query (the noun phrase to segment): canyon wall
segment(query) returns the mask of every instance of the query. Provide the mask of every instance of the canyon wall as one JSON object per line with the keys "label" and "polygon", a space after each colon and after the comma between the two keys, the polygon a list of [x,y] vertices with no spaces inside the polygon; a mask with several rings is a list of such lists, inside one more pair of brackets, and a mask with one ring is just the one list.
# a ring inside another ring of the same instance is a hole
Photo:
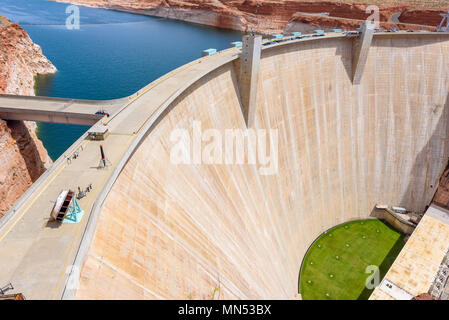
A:
{"label": "canyon wall", "polygon": [[[45,170],[50,165],[51,160],[41,142],[36,135],[36,126],[35,122],[11,121],[0,120],[0,218],[12,207],[15,202],[27,189]],[[40,47],[34,44],[26,32],[18,24],[10,23],[5,17],[0,17],[0,94],[34,95],[34,76],[38,74],[53,73],[57,70],[43,54]]]}
{"label": "canyon wall", "polygon": [[[262,51],[259,74],[254,129],[278,129],[278,173],[262,176],[259,164],[178,164],[171,162],[171,151],[177,140],[171,137],[175,129],[185,129],[189,138],[181,145],[188,151],[193,145],[193,120],[200,121],[202,130],[216,129],[222,134],[227,129],[246,129],[235,67],[231,62],[206,75],[178,97],[150,130],[116,180],[101,209],[92,242],[80,275],[80,285],[76,295],[79,299],[263,299],[296,298],[300,265],[307,248],[322,232],[340,223],[355,219],[367,218],[377,203],[401,206],[422,213],[432,198],[449,157],[449,41],[447,35],[405,34],[378,34],[374,37],[360,85],[351,84],[353,39],[344,37],[315,39],[283,44]],[[203,142],[203,153],[211,141]]]}
{"label": "canyon wall", "polygon": [[[186,21],[223,28],[245,31],[253,31],[268,34],[283,32],[290,23],[289,30],[306,32],[310,30],[306,25],[322,28],[340,28],[348,30],[360,26],[360,20],[366,19],[370,14],[366,13],[367,4],[352,0],[342,1],[264,0],[186,0],[182,1],[172,0],[137,0],[133,1],[121,0],[54,0],[61,2],[74,3],[88,6],[125,11],[141,14]],[[437,26],[441,20],[439,13],[448,12],[449,4],[444,1],[395,1],[384,0],[375,2],[379,7],[381,28],[388,29],[395,27],[402,29],[421,29],[413,24]],[[390,20],[393,14],[403,13],[399,16],[399,23],[392,23]],[[308,17],[298,21],[301,13],[308,13]],[[333,19],[325,19],[320,13],[325,13]],[[293,28],[291,23],[297,22]]]}

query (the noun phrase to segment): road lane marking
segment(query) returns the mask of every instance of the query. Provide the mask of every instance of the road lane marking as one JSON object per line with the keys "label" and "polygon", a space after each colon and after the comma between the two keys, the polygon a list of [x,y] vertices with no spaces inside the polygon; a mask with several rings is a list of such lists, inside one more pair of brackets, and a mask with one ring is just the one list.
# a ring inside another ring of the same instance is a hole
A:
{"label": "road lane marking", "polygon": [[[53,290],[52,298],[50,299],[54,300],[58,290],[59,290],[61,280],[65,272],[68,262],[70,258],[77,239],[80,231],[83,224],[82,225],[83,220],[87,217],[87,220],[92,213],[93,206],[90,210],[89,215],[84,215],[82,219],[79,223],[76,233],[72,241],[69,252],[65,260],[65,262],[60,273],[57,284],[54,291]],[[105,184],[106,179],[110,177],[110,174],[106,174],[101,181],[98,188],[97,187],[87,203],[86,208],[90,208],[92,204],[93,200],[96,200],[96,197],[95,197],[99,190],[102,190]],[[85,228],[87,228],[87,224],[86,222]],[[109,168],[112,169],[116,166]]]}

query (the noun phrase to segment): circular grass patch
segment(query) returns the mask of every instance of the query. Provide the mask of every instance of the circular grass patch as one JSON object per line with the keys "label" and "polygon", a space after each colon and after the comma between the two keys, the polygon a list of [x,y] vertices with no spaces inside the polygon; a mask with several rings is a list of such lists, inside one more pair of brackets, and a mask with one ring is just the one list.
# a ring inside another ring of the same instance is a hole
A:
{"label": "circular grass patch", "polygon": [[345,300],[368,299],[372,291],[366,288],[366,280],[372,273],[366,273],[366,267],[373,265],[379,267],[381,280],[404,245],[402,235],[380,220],[374,219],[349,222],[335,227],[322,234],[309,249],[301,266],[300,279],[300,292],[304,300]]}

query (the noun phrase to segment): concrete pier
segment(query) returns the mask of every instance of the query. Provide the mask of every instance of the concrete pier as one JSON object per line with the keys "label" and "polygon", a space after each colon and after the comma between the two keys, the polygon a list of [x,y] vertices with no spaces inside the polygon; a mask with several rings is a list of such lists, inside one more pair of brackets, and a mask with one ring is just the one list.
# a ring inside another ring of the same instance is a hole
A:
{"label": "concrete pier", "polygon": [[359,38],[355,41],[353,51],[352,65],[353,77],[353,84],[357,85],[360,83],[364,70],[369,51],[372,41],[374,33],[374,29],[375,25],[370,23],[362,22],[360,29],[361,29]]}

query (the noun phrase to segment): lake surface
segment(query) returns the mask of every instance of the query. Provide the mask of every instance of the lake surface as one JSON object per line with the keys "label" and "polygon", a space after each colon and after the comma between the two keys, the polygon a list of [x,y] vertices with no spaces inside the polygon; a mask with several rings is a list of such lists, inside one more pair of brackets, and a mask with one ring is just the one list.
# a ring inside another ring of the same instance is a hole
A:
{"label": "lake surface", "polygon": [[[180,66],[201,56],[201,51],[208,48],[224,49],[229,47],[230,42],[241,40],[242,32],[221,29],[165,19],[79,6],[80,11],[80,30],[70,30],[66,28],[65,23],[70,14],[66,13],[67,4],[41,0],[0,0],[0,14],[22,25],[34,42],[40,45],[44,53],[59,70],[55,75],[37,77],[36,85],[36,95],[97,100],[118,98],[132,94],[155,79]],[[53,161],[57,158],[89,128],[89,127],[46,123],[38,123],[38,134]]]}

